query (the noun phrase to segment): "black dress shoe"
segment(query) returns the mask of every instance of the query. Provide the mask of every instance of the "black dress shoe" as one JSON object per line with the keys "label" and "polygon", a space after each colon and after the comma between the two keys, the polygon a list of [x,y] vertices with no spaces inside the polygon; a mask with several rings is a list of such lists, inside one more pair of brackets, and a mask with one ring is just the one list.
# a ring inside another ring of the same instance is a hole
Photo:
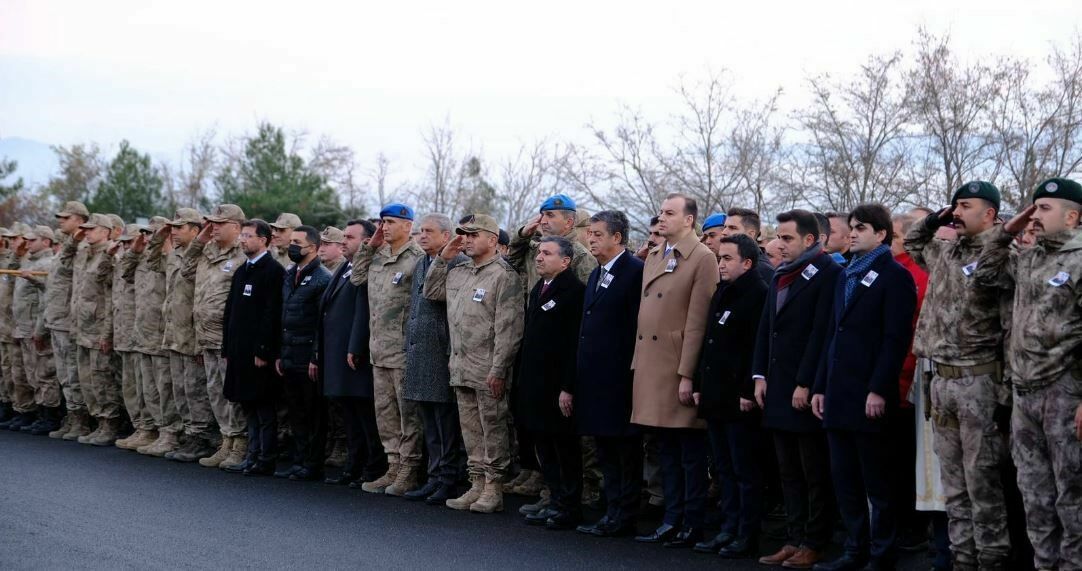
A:
{"label": "black dress shoe", "polygon": [[275,464],[271,461],[257,461],[243,471],[244,476],[269,476],[275,474]]}
{"label": "black dress shoe", "polygon": [[229,466],[221,469],[224,471],[231,473],[243,473],[249,468],[255,465],[256,460],[248,458],[250,459],[245,459],[245,461],[239,464]]}
{"label": "black dress shoe", "polygon": [[693,546],[693,551],[701,553],[717,554],[719,550],[733,542],[737,538],[734,534],[727,532],[722,532],[711,539],[697,543]]}
{"label": "black dress shoe", "polygon": [[703,539],[704,533],[701,528],[684,528],[672,539],[662,545],[667,548],[690,548]]}
{"label": "black dress shoe", "polygon": [[452,485],[440,483],[435,491],[426,497],[424,501],[429,505],[445,505],[445,502],[452,497],[452,491],[453,487]]}
{"label": "black dress shoe", "polygon": [[545,507],[535,513],[526,515],[525,517],[525,521],[528,525],[541,526],[546,525],[549,518],[559,514],[559,511],[550,507]]}
{"label": "black dress shoe", "polygon": [[306,467],[303,467],[289,476],[289,480],[294,481],[317,481],[323,479],[323,473],[321,470],[317,470]]}
{"label": "black dress shoe", "polygon": [[867,559],[847,553],[832,561],[814,564],[813,571],[860,571],[867,563]]}
{"label": "black dress shoe", "polygon": [[421,501],[426,499],[435,492],[440,485],[440,482],[434,478],[430,478],[427,483],[423,486],[414,490],[405,493],[403,497],[408,500],[415,501]]}
{"label": "black dress shoe", "polygon": [[303,468],[304,467],[296,465],[292,465],[288,467],[281,470],[275,471],[273,474],[274,477],[287,479]]}
{"label": "black dress shoe", "polygon": [[664,543],[676,537],[680,532],[679,528],[664,523],[651,533],[646,535],[637,536],[633,539],[637,542],[646,543]]}
{"label": "black dress shoe", "polygon": [[360,479],[360,475],[349,472],[341,472],[338,476],[325,478],[323,483],[330,485],[348,485]]}
{"label": "black dress shoe", "polygon": [[598,529],[610,526],[612,521],[607,514],[599,520],[591,524],[584,524],[577,526],[576,531],[582,533],[593,535],[597,535]]}
{"label": "black dress shoe", "polygon": [[756,538],[738,537],[718,551],[718,555],[727,559],[734,559],[753,558],[758,555],[758,542]]}
{"label": "black dress shoe", "polygon": [[545,524],[546,529],[550,530],[559,531],[573,529],[582,519],[581,512],[569,511],[561,511],[548,518]]}

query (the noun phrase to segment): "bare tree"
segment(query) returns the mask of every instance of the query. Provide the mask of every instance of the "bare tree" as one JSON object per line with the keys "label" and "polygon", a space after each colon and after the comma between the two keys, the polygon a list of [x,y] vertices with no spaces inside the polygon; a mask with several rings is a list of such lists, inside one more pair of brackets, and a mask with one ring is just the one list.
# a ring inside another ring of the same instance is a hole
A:
{"label": "bare tree", "polygon": [[360,175],[355,153],[351,147],[336,143],[327,136],[321,136],[312,150],[309,162],[310,169],[324,178],[335,191],[347,218],[357,217],[365,212],[364,204],[365,184]]}
{"label": "bare tree", "polygon": [[210,207],[210,194],[213,176],[217,165],[218,153],[216,142],[216,131],[212,128],[196,134],[185,146],[179,168],[175,169],[164,163],[160,164],[164,183],[163,194],[167,203],[173,208],[184,207],[206,210]]}
{"label": "bare tree", "polygon": [[554,165],[547,140],[542,139],[530,144],[521,144],[515,155],[508,158],[500,165],[497,183],[504,207],[503,223],[505,228],[511,229],[523,224],[530,216],[535,216],[540,203],[549,195],[559,192],[555,189]]}
{"label": "bare tree", "polygon": [[418,206],[427,211],[446,213],[450,215],[457,213],[462,205],[458,191],[462,171],[461,164],[462,160],[457,150],[455,133],[448,118],[442,125],[431,125],[422,135],[427,163],[425,179],[420,188],[415,189],[413,194]]}

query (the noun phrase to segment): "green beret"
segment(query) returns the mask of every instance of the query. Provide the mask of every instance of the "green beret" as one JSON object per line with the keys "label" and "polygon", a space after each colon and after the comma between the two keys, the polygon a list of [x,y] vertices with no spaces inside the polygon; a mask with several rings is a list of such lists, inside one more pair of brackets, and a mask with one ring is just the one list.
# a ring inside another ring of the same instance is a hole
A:
{"label": "green beret", "polygon": [[991,183],[984,181],[972,181],[964,184],[955,191],[952,197],[951,202],[952,206],[956,204],[959,199],[980,198],[992,203],[996,211],[1000,210],[1001,200],[1001,196],[998,188]]}
{"label": "green beret", "polygon": [[1082,185],[1073,180],[1064,178],[1051,178],[1038,185],[1034,193],[1034,201],[1040,198],[1058,198],[1068,200],[1082,204]]}

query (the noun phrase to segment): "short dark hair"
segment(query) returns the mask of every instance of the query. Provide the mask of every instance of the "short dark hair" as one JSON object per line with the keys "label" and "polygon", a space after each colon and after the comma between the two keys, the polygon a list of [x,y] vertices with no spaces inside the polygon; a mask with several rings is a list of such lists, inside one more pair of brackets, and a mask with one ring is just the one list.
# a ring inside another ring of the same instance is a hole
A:
{"label": "short dark hair", "polygon": [[871,225],[874,231],[885,231],[886,233],[883,243],[889,245],[893,239],[893,224],[890,212],[884,205],[877,203],[867,203],[859,205],[848,215],[847,222],[851,224],[854,219],[860,222]]}
{"label": "short dark hair", "polygon": [[798,235],[803,236],[811,235],[817,240],[822,233],[816,216],[807,210],[799,209],[794,209],[789,211],[783,212],[776,216],[776,220],[779,224],[790,222],[795,222]]}
{"label": "short dark hair", "polygon": [[721,238],[718,245],[727,243],[736,244],[739,256],[743,260],[751,260],[753,268],[758,264],[760,256],[760,250],[758,245],[753,239],[743,233]]}
{"label": "short dark hair", "polygon": [[607,232],[611,235],[621,234],[620,244],[625,246],[628,242],[628,234],[629,222],[627,217],[623,212],[614,210],[605,210],[597,213],[590,217],[590,223],[604,222]]}
{"label": "short dark hair", "polygon": [[510,237],[506,230],[500,228],[498,236],[497,244],[501,246],[508,246],[510,242]]}
{"label": "short dark hair", "polygon": [[359,225],[363,228],[365,233],[365,237],[371,237],[374,233],[376,229],[376,224],[366,219],[352,219],[346,222],[346,227],[354,225]]}
{"label": "short dark hair", "polygon": [[559,249],[559,253],[561,257],[566,257],[570,259],[574,258],[574,251],[572,243],[567,238],[560,236],[547,236],[542,238],[539,243],[556,243]]}
{"label": "short dark hair", "polygon": [[293,229],[293,232],[302,232],[304,233],[309,244],[319,247],[321,243],[321,238],[319,232],[314,227],[307,225],[302,225]]}
{"label": "short dark hair", "polygon": [[657,216],[652,216],[649,221],[648,227],[649,226],[654,226],[658,224],[659,222],[659,217]]}
{"label": "short dark hair", "polygon": [[685,204],[684,211],[684,215],[691,215],[693,219],[697,219],[698,208],[695,199],[685,194],[677,192],[668,194],[665,198],[665,200],[680,198],[684,200]]}
{"label": "short dark hair", "polygon": [[818,233],[829,236],[831,229],[830,225],[829,218],[826,214],[818,212],[814,212],[813,215],[815,218],[820,229]]}
{"label": "short dark hair", "polygon": [[741,224],[746,230],[753,230],[757,236],[761,233],[761,219],[758,213],[753,210],[744,208],[734,207],[727,211],[727,217],[739,216]]}
{"label": "short dark hair", "polygon": [[272,230],[269,224],[265,221],[261,219],[256,218],[246,220],[241,223],[241,228],[251,227],[255,229],[257,237],[265,239],[265,243],[269,248],[272,236]]}

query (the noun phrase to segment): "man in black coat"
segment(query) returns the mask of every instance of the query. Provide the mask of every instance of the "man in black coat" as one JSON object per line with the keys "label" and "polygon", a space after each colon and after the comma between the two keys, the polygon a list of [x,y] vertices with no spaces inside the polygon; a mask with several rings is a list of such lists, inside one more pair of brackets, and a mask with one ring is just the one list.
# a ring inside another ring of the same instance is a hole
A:
{"label": "man in black coat", "polygon": [[287,414],[293,437],[292,466],[275,473],[276,477],[288,478],[295,481],[310,481],[322,479],[325,456],[325,402],[317,384],[318,377],[309,370],[313,352],[319,313],[319,303],[331,279],[331,274],[323,266],[318,254],[320,243],[319,233],[314,227],[303,225],[292,229],[287,254],[292,264],[286,273],[282,286],[282,351],[275,367],[284,380]]}
{"label": "man in black coat", "polygon": [[549,506],[526,516],[527,523],[555,529],[569,529],[581,521],[582,475],[581,441],[572,418],[572,396],[576,372],[576,356],[583,303],[584,287],[572,271],[567,271],[574,255],[573,245],[566,237],[546,236],[541,239],[535,261],[540,278],[531,291],[527,306],[524,335],[519,356],[517,383],[514,392],[519,424],[534,435],[536,450],[542,473],[551,494]]}
{"label": "man in black coat", "polygon": [[751,365],[755,342],[768,286],[757,271],[760,252],[756,242],[742,233],[720,239],[718,246],[720,282],[711,302],[702,352],[695,380],[695,395],[700,417],[706,419],[713,449],[713,457],[721,483],[722,522],[719,534],[710,540],[698,543],[694,549],[699,552],[717,553],[727,558],[753,557],[757,552],[762,503],[762,480],[757,451],[761,445],[760,418],[754,400],[754,383],[751,376]]}
{"label": "man in black coat", "polygon": [[369,343],[369,318],[367,285],[355,286],[350,281],[353,257],[361,246],[375,232],[375,226],[370,220],[349,220],[344,231],[346,263],[342,264],[334,273],[320,301],[316,331],[315,351],[310,368],[319,378],[323,395],[338,402],[341,406],[348,451],[346,462],[341,473],[337,476],[326,479],[325,483],[359,488],[366,481],[375,481],[387,471],[388,463],[377,429],[374,404],[373,379],[368,351]]}
{"label": "man in black coat", "polygon": [[751,372],[755,382],[754,396],[764,415],[764,426],[772,431],[782,484],[787,520],[787,541],[778,552],[760,559],[762,564],[806,568],[819,561],[830,540],[832,528],[833,497],[826,441],[820,422],[810,411],[810,394],[827,331],[835,284],[842,269],[823,251],[819,240],[820,228],[814,214],[803,210],[792,210],[778,215],[777,241],[783,262],[774,275],[761,318]]}
{"label": "man in black coat", "polygon": [[280,353],[282,288],[284,269],[267,251],[272,235],[270,226],[263,220],[253,219],[242,222],[240,237],[241,247],[248,260],[233,275],[224,313],[222,355],[227,360],[223,395],[231,401],[239,403],[247,415],[249,438],[247,457],[244,462],[225,468],[231,472],[242,472],[246,475],[268,475],[273,473],[277,451],[277,422],[275,401],[279,392],[280,382],[273,366]]}
{"label": "man in black coat", "polygon": [[[811,407],[827,431],[834,487],[848,534],[842,558],[815,567],[828,571],[868,568],[893,569],[895,561],[896,509],[891,487],[892,441],[887,426],[899,408],[899,377],[912,337],[913,316],[916,305],[916,287],[911,273],[895,261],[889,247],[894,236],[890,212],[880,204],[859,205],[849,216],[849,250],[852,256],[836,286],[826,351],[821,357]],[[871,504],[870,526],[867,504]]]}
{"label": "man in black coat", "polygon": [[595,437],[599,466],[602,472],[606,507],[604,517],[592,524],[579,526],[578,531],[602,537],[634,534],[643,476],[643,446],[641,432],[630,423],[633,373],[630,366],[634,353],[638,311],[641,294],[643,262],[626,249],[629,223],[625,214],[618,211],[602,211],[591,217],[588,232],[589,249],[598,262],[586,285],[573,394],[574,417],[580,435]]}

